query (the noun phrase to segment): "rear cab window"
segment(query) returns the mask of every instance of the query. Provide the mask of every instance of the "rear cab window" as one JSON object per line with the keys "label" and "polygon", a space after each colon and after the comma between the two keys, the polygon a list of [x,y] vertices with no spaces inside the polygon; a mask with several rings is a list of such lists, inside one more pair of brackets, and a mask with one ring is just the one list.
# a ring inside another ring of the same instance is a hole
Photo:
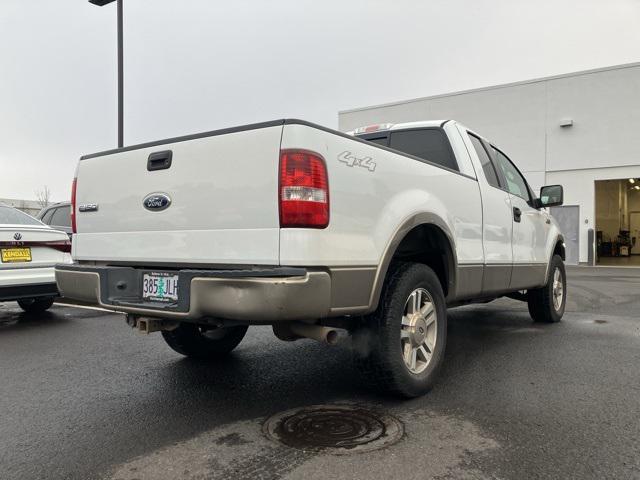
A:
{"label": "rear cab window", "polygon": [[362,136],[358,137],[373,143],[384,146],[388,146],[388,142],[389,136],[387,135],[382,136],[380,135],[368,135],[366,136]]}
{"label": "rear cab window", "polygon": [[414,156],[424,160],[429,163],[435,164],[456,171],[460,171],[454,154],[446,134],[441,128],[418,128],[416,129],[391,131],[384,134],[377,133],[357,136],[359,138],[374,143],[391,148],[400,152]]}
{"label": "rear cab window", "polygon": [[446,135],[441,129],[420,129],[401,131],[391,131],[390,137],[389,147],[450,169],[459,171],[458,165]]}

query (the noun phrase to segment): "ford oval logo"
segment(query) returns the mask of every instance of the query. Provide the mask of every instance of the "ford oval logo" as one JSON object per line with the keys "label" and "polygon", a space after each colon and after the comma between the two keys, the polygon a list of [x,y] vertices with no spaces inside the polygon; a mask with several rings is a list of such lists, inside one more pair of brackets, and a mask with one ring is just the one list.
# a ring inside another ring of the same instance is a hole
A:
{"label": "ford oval logo", "polygon": [[147,210],[154,211],[161,211],[167,209],[171,204],[171,198],[167,194],[161,193],[153,193],[146,196],[143,201],[143,205]]}

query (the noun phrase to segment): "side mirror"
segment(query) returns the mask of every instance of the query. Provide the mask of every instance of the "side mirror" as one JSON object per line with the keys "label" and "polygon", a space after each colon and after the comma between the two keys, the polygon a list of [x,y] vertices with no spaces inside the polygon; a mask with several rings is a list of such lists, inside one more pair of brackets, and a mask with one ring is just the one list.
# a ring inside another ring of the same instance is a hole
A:
{"label": "side mirror", "polygon": [[548,207],[559,206],[563,204],[563,187],[560,185],[551,185],[549,186],[543,186],[540,191],[540,195],[539,202],[540,207]]}

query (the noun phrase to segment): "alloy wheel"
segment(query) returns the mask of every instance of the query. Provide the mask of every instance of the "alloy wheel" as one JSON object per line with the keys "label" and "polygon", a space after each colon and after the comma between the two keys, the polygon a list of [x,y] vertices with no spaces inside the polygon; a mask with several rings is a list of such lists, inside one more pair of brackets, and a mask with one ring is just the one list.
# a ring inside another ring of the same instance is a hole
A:
{"label": "alloy wheel", "polygon": [[414,374],[419,374],[425,370],[429,364],[433,355],[437,339],[437,315],[433,299],[427,290],[419,288],[412,291],[405,303],[404,313],[402,318],[400,336],[403,360],[408,370]]}

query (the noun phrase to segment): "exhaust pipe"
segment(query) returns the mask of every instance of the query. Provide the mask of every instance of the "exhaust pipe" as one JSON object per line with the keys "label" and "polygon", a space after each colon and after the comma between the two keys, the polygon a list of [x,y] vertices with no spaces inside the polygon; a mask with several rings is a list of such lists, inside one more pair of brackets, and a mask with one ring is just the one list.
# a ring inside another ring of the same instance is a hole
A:
{"label": "exhaust pipe", "polygon": [[290,330],[294,335],[315,340],[328,345],[335,345],[338,340],[338,330],[330,327],[293,322],[290,326]]}

